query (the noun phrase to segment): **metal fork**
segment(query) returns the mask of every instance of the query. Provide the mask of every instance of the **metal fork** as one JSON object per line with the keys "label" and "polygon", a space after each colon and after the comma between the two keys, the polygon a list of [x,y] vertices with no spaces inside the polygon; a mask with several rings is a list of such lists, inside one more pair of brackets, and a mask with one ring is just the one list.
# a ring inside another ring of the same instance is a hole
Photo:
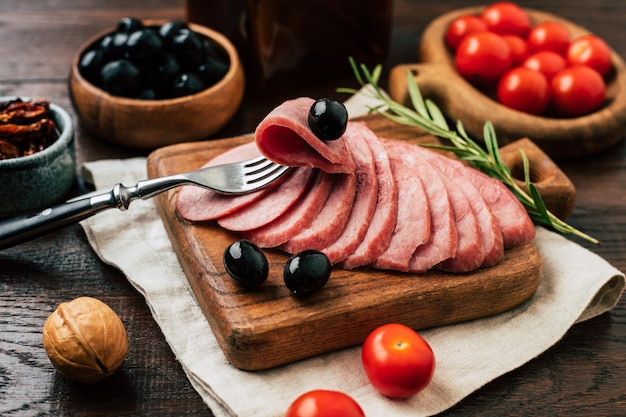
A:
{"label": "metal fork", "polygon": [[172,188],[184,185],[193,185],[209,189],[223,194],[234,195],[247,194],[266,187],[285,174],[289,168],[270,161],[262,156],[245,161],[213,166],[181,174],[139,181],[136,185],[129,187],[119,184],[115,185],[111,191],[102,194],[82,196],[31,215],[18,216],[0,221],[0,250],[35,238],[52,231],[88,218],[101,211],[112,208],[117,208],[124,212],[133,200],[140,199],[146,200]]}

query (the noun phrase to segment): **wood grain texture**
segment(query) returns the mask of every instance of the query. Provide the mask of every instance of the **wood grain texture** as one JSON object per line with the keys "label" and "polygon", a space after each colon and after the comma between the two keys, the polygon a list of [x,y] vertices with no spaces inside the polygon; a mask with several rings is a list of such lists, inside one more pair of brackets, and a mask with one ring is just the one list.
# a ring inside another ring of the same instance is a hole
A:
{"label": "wood grain texture", "polygon": [[[534,245],[529,244],[506,251],[504,260],[495,266],[466,274],[451,274],[434,271],[419,275],[374,270],[366,267],[350,271],[334,267],[328,283],[323,290],[305,298],[294,297],[283,283],[283,269],[289,255],[277,250],[265,250],[270,266],[269,280],[256,291],[244,291],[226,274],[222,259],[224,250],[241,236],[223,229],[215,222],[189,223],[177,213],[174,204],[178,190],[157,197],[156,204],[171,241],[198,301],[227,359],[236,367],[247,370],[266,369],[361,343],[374,328],[390,322],[399,322],[419,330],[489,316],[506,311],[526,301],[536,290],[541,274],[541,258]],[[202,165],[213,157],[234,146],[253,140],[252,134],[235,138],[169,146],[153,152],[148,159],[149,177],[172,175]],[[377,134],[390,139],[402,139],[417,143],[422,142],[433,143],[438,140],[416,129],[400,126],[381,116],[371,116],[366,119]]]}
{"label": "wood grain texture", "polygon": [[[448,26],[456,17],[466,14],[478,14],[482,7],[469,7],[449,12],[436,18],[425,28],[420,45],[420,61],[400,64],[394,67],[390,75],[389,86],[389,96],[400,102],[408,103],[407,72],[410,72],[425,97],[431,98],[452,121],[461,120],[468,133],[478,140],[482,140],[484,123],[488,120],[494,124],[499,141],[503,145],[524,137],[530,138],[551,157],[558,160],[573,159],[588,156],[604,150],[623,140],[626,129],[626,68],[622,59],[616,52],[612,51],[613,70],[606,76],[606,97],[604,105],[598,110],[588,115],[574,118],[565,118],[554,116],[536,116],[511,109],[498,103],[494,92],[479,90],[463,78],[455,68],[454,57],[445,43],[445,34]],[[536,10],[526,9],[533,24],[548,21],[560,21],[569,31],[572,39],[588,33],[587,29],[564,18]]]}
{"label": "wood grain texture", "polygon": [[[76,225],[0,253],[0,416],[214,416],[191,385],[155,321],[143,297],[117,269],[103,263],[92,250],[80,226]],[[496,379],[442,414],[446,417],[550,416],[626,416],[626,296],[611,312],[572,327],[560,341],[529,363]],[[67,79],[73,54],[87,38],[113,25],[121,16],[132,15],[148,19],[171,19],[184,17],[184,2],[168,0],[80,0],[4,0],[0,2],[0,95],[44,96],[67,109],[77,121],[68,94]],[[129,332],[129,356],[114,378],[90,387],[79,386],[57,375],[45,356],[40,333],[46,317],[59,303],[83,294],[101,298],[118,311]],[[622,142],[604,151],[576,161],[559,162],[559,166],[576,187],[576,200],[569,223],[601,240],[600,247],[574,239],[624,272],[626,265],[626,144]],[[624,29],[626,2],[611,0],[519,0],[521,5],[559,15],[603,37],[621,57],[626,57]],[[407,62],[419,62],[418,47],[425,26],[439,15],[468,5],[466,0],[429,1],[421,0],[394,0],[393,34],[386,69]],[[230,137],[251,132],[268,111],[286,99],[302,95],[314,97],[333,96],[338,86],[357,86],[351,77],[296,88],[246,94],[242,108],[225,128],[213,137]],[[77,123],[77,163],[101,159],[146,156],[148,152],[125,148],[100,139]],[[86,191],[79,170],[73,195]]]}

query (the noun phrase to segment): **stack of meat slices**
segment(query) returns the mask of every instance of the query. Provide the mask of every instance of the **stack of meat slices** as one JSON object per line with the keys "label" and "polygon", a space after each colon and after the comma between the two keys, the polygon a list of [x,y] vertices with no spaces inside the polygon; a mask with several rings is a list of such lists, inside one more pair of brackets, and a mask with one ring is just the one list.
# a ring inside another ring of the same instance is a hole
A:
{"label": "stack of meat slices", "polygon": [[364,266],[421,274],[432,269],[460,273],[497,264],[503,257],[504,249],[530,242],[535,236],[534,225],[520,202],[501,182],[457,161],[417,145],[380,138],[362,122],[349,122],[345,134],[336,141],[321,141],[308,129],[307,114],[314,99],[300,98],[285,102],[272,111],[259,125],[255,133],[255,141],[235,148],[209,161],[207,166],[242,160],[261,154],[276,162],[295,167],[284,180],[272,187],[243,196],[227,196],[190,186],[181,188],[176,202],[179,215],[191,221],[216,221],[222,227],[235,232],[264,248],[279,248],[291,254],[307,249],[323,251],[333,264],[348,269]]}

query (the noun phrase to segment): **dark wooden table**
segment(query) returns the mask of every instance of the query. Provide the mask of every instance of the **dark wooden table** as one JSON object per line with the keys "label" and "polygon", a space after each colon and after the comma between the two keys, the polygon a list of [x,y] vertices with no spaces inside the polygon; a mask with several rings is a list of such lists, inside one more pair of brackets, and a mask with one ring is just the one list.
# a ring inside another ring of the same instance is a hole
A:
{"label": "dark wooden table", "polygon": [[[91,248],[80,226],[75,225],[31,242],[0,252],[0,416],[46,415],[169,415],[213,415],[190,384],[156,324],[144,300],[118,270],[100,261]],[[508,415],[626,415],[626,302],[623,298],[611,312],[573,327],[554,347],[524,366],[487,385],[444,414],[448,416],[473,415],[495,416]],[[112,0],[105,2],[94,0],[3,0],[0,4],[0,95],[42,96],[68,109],[75,118],[68,94],[67,78],[72,55],[86,39],[128,15],[142,18],[171,19],[184,18],[183,0]],[[127,327],[130,343],[128,356],[121,370],[107,381],[93,386],[83,386],[67,381],[54,371],[42,347],[41,332],[45,319],[59,303],[83,295],[100,298],[118,312]],[[580,161],[563,163],[562,167],[578,189],[576,204],[570,223],[603,241],[602,246],[587,246],[621,270],[626,269],[626,145],[622,143],[607,152]],[[555,0],[549,2],[530,0],[519,4],[560,15],[602,36],[622,57],[626,57],[626,37],[623,32],[626,19],[626,3],[618,1]],[[446,11],[471,4],[460,0],[441,2],[395,0],[391,50],[386,68],[398,63],[415,62],[420,34],[429,21]],[[321,96],[346,85],[346,80],[334,80],[327,83],[305,86],[285,92],[248,93],[241,109],[229,125],[216,136],[226,137],[251,131],[265,113],[283,100],[299,95]],[[77,150],[78,166],[87,161],[145,155],[145,151],[121,148],[93,136],[77,125]]]}

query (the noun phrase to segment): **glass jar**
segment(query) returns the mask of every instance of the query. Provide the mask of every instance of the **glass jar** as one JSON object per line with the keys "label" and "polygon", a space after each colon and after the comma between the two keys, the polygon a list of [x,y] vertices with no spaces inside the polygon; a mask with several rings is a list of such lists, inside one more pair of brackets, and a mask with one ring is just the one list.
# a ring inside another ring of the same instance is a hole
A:
{"label": "glass jar", "polygon": [[257,86],[268,86],[276,82],[294,84],[323,80],[351,72],[348,57],[353,57],[357,63],[364,63],[370,66],[383,63],[386,58],[390,42],[393,0],[232,0],[226,1],[186,0],[187,20],[209,27],[222,33],[234,43],[238,50],[250,82]]}

